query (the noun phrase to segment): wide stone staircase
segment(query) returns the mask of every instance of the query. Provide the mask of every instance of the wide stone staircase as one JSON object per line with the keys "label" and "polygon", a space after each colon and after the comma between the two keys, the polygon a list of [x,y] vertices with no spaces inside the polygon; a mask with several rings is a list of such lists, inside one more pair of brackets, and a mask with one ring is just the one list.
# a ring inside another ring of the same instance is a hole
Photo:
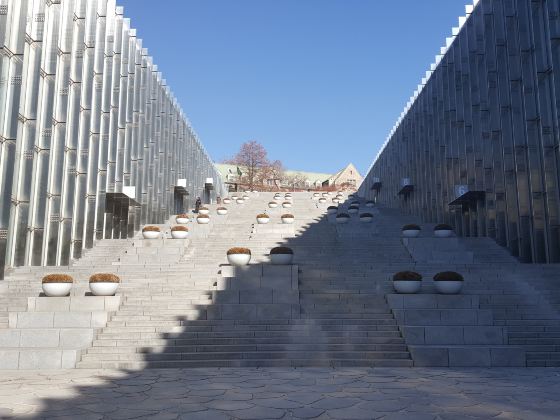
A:
{"label": "wide stone staircase", "polygon": [[[332,196],[322,204],[309,193],[294,193],[292,208],[268,208],[271,193],[250,194],[244,204],[228,203],[229,214],[220,217],[212,205],[210,225],[189,224],[190,234],[187,240],[170,239],[170,229],[175,223],[174,216],[161,226],[165,239],[143,240],[140,234],[128,240],[101,240],[80,259],[65,267],[20,267],[12,270],[0,285],[0,369],[36,369],[70,367],[139,369],[165,367],[190,367],[401,366],[560,366],[560,279],[557,265],[522,265],[489,238],[433,238],[432,225],[381,206],[366,208],[362,199],[348,198],[338,209],[346,212],[350,201],[360,201],[360,211],[374,214],[372,223],[362,223],[355,214],[347,224],[337,224],[334,215],[326,215]],[[69,298],[42,298],[40,280],[46,273],[67,272],[77,280]],[[123,279],[116,296],[102,300],[88,295],[88,277],[95,272],[114,272]],[[424,276],[421,293],[414,295],[398,295],[393,292],[391,279],[395,271],[416,270]],[[459,271],[465,278],[462,294],[449,296],[436,293],[432,277],[437,271]],[[226,250],[238,246],[251,248],[252,258],[249,268],[232,269],[227,263]],[[269,264],[269,249],[282,245],[294,249],[294,265],[287,269]],[[401,239],[400,227],[407,223],[419,223],[423,228],[419,238]],[[270,224],[256,225],[256,214],[270,214]],[[283,212],[295,214],[294,225],[280,223]],[[284,275],[293,280],[288,291],[277,285]]]}

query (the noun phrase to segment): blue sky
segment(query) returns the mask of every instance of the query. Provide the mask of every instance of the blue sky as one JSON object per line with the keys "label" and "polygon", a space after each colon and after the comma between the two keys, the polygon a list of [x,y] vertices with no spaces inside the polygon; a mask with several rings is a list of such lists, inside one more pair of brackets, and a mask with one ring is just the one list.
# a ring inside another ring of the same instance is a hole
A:
{"label": "blue sky", "polygon": [[280,159],[287,168],[332,173],[352,161],[361,172],[365,171],[417,85],[464,10],[466,0],[160,0],[117,0],[125,9],[125,13],[167,80],[213,159],[218,162],[235,154],[242,142],[255,139],[265,145],[271,159]]}

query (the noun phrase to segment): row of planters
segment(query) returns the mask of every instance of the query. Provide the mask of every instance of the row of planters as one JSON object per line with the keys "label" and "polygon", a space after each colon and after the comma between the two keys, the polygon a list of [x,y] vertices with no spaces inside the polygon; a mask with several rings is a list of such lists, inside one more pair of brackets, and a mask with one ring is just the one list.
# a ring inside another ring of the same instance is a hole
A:
{"label": "row of planters", "polygon": [[[161,229],[157,226],[145,226],[142,231],[142,235],[144,239],[159,239],[162,235]],[[174,239],[185,239],[188,237],[189,231],[187,227],[178,225],[171,228],[171,237]]]}
{"label": "row of planters", "polygon": [[[336,223],[343,224],[348,223],[351,219],[351,215],[347,213],[341,213],[336,215]],[[367,223],[369,223],[373,221],[373,213],[369,213],[365,212],[367,213],[360,213],[359,218],[360,222]],[[334,214],[337,212],[335,211],[331,213],[329,214]]]}
{"label": "row of planters", "polygon": [[[433,278],[436,290],[440,293],[445,294],[458,294],[461,290],[463,285],[464,279],[462,275],[456,272],[450,271],[444,271],[436,274]],[[414,294],[420,291],[422,281],[422,277],[419,273],[411,271],[397,272],[393,277],[393,287],[397,293],[406,294]]]}
{"label": "row of planters", "polygon": [[[291,193],[285,193],[283,198],[280,193],[276,193],[273,198],[276,201],[280,201],[283,199],[287,201],[288,202],[293,201],[293,197]],[[286,202],[282,203],[285,204],[286,204]],[[290,204],[291,206],[291,203],[287,203]]]}
{"label": "row of planters", "polygon": [[[65,274],[50,274],[42,278],[42,289],[45,295],[49,297],[64,297],[69,295],[74,283],[74,280],[72,276]],[[109,273],[99,273],[92,275],[89,279],[89,289],[94,296],[113,296],[116,292],[120,283],[120,279],[117,275]]]}
{"label": "row of planters", "polygon": [[[259,224],[265,224],[269,223],[270,219],[269,215],[265,213],[261,213],[263,214],[258,214],[256,217],[258,225]],[[285,214],[281,215],[281,220],[283,224],[293,224],[295,219],[294,215],[290,214]]]}
{"label": "row of planters", "polygon": [[[227,250],[227,259],[230,264],[236,266],[244,266],[250,263],[251,257],[251,251],[249,248],[239,247],[235,247]],[[269,254],[270,260],[273,265],[285,265],[292,264],[294,255],[293,250],[288,247],[276,247],[271,249]]]}
{"label": "row of planters", "polygon": [[[434,227],[433,233],[435,237],[441,238],[445,238],[453,236],[453,229],[450,225],[444,224],[439,224]],[[402,227],[402,236],[406,238],[413,238],[418,237],[421,230],[420,226],[413,224],[407,224]]]}
{"label": "row of planters", "polygon": [[[282,202],[281,204],[283,208],[291,208],[292,206],[292,202],[288,201],[284,201],[286,202]],[[268,207],[271,208],[276,208],[278,207],[278,203],[276,201],[272,201],[268,203]]]}

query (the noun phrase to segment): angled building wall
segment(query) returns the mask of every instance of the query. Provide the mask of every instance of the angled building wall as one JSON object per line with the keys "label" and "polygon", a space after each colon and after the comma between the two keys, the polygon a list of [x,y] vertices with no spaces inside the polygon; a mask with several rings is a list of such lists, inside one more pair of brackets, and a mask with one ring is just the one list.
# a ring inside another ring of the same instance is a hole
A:
{"label": "angled building wall", "polygon": [[462,18],[406,108],[371,167],[360,191],[362,195],[422,217],[426,221],[451,223],[461,236],[490,236],[525,262],[560,262],[559,175],[560,56],[560,0],[480,0],[467,7],[467,16]]}
{"label": "angled building wall", "polygon": [[[6,266],[67,264],[72,258],[79,258],[84,248],[91,247],[95,239],[128,237],[144,223],[159,223],[198,196],[209,198],[224,191],[220,176],[151,58],[115,0],[0,0],[0,279]],[[204,187],[212,177],[213,189]]]}

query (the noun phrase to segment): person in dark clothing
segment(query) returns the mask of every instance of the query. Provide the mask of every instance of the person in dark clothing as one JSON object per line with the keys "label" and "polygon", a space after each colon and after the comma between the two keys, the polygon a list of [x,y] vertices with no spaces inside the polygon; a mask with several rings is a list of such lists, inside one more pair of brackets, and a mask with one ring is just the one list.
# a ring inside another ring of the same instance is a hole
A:
{"label": "person in dark clothing", "polygon": [[216,200],[218,205],[220,205],[222,201],[220,195],[219,197],[218,195]]}
{"label": "person in dark clothing", "polygon": [[195,202],[195,213],[198,213],[202,203],[201,202],[200,196],[199,198],[198,196]]}

